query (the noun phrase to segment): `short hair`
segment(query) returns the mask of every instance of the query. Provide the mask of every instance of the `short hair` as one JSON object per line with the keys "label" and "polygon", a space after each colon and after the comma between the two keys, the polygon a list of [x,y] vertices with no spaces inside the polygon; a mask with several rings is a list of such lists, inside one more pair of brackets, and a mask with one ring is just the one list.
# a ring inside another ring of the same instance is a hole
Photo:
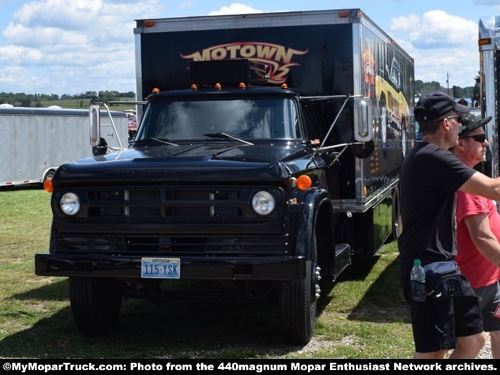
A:
{"label": "short hair", "polygon": [[440,126],[440,122],[446,117],[454,115],[456,113],[453,111],[449,111],[448,113],[441,117],[434,119],[426,121],[423,121],[419,122],[419,124],[421,131],[423,135],[429,135],[433,134],[437,132]]}

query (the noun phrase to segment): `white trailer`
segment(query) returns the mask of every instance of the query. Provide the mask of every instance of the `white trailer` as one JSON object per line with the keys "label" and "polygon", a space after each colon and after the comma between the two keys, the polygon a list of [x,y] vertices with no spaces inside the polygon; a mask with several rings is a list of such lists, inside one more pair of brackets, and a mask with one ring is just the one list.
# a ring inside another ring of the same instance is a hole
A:
{"label": "white trailer", "polygon": [[[59,165],[93,155],[93,151],[89,139],[89,110],[12,107],[0,107],[0,134],[2,134],[2,145],[0,149],[1,166],[0,171],[0,186],[6,186],[26,184],[39,184],[51,177]],[[114,111],[104,130],[101,135],[106,141],[110,149],[119,149],[127,146],[128,130],[128,118],[125,112]],[[104,121],[108,114],[103,111],[101,116]]]}

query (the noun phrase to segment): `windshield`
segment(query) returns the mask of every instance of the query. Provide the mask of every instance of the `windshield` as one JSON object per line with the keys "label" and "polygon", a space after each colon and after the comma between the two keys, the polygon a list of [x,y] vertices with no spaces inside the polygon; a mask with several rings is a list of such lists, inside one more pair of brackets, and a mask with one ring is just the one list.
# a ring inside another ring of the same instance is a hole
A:
{"label": "windshield", "polygon": [[298,138],[298,124],[297,113],[293,100],[284,98],[274,99],[267,99],[237,100],[183,101],[175,102],[153,102],[148,106],[138,133],[135,139],[137,141],[154,138],[173,141],[177,140],[200,139],[207,138],[207,134],[225,133],[234,137],[250,139],[283,139]]}

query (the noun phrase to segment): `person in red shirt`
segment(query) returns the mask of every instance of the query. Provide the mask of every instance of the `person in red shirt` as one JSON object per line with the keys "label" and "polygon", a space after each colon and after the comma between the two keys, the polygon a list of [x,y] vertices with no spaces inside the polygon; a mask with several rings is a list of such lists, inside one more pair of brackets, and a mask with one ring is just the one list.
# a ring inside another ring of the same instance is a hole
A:
{"label": "person in red shirt", "polygon": [[[483,314],[483,322],[484,330],[490,334],[492,358],[500,359],[500,223],[500,215],[494,201],[479,196],[458,191],[456,212],[457,228],[456,236],[458,249],[455,260],[461,271],[469,280],[475,292],[480,298],[480,307]],[[466,128],[459,133],[458,144],[451,150],[466,166],[473,167],[485,159],[488,142],[483,128],[492,118],[480,119],[471,114],[464,114],[462,118],[462,124]]]}

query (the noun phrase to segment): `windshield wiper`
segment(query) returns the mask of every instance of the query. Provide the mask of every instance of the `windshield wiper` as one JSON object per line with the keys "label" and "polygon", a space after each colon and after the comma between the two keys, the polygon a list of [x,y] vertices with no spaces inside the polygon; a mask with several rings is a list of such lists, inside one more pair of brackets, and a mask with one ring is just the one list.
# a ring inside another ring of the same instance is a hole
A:
{"label": "windshield wiper", "polygon": [[230,139],[238,141],[249,145],[253,145],[253,143],[249,142],[244,140],[225,133],[206,133],[202,135],[208,137],[213,138],[217,138]]}
{"label": "windshield wiper", "polygon": [[154,141],[160,143],[167,144],[171,146],[178,146],[180,145],[171,142],[170,143],[168,139],[162,139],[156,138],[150,137],[152,138],[148,138],[139,140],[135,140],[134,142],[143,143],[143,142]]}

